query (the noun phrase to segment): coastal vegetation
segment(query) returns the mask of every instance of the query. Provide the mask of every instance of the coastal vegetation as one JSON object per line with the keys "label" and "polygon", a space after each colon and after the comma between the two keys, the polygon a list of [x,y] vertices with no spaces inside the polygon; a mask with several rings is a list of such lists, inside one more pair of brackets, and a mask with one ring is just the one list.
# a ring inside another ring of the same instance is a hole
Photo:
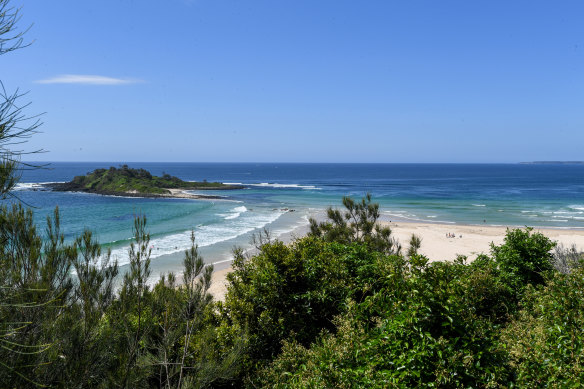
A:
{"label": "coastal vegetation", "polygon": [[163,174],[162,177],[154,176],[145,169],[136,169],[130,168],[126,165],[123,165],[118,168],[112,167],[108,169],[97,169],[82,176],[76,176],[72,181],[65,183],[53,183],[48,185],[54,190],[61,191],[76,191],[109,195],[130,195],[159,196],[172,195],[171,189],[194,190],[215,190],[242,189],[241,185],[227,185],[222,183],[202,181],[198,182],[190,181],[184,181],[168,174]]}

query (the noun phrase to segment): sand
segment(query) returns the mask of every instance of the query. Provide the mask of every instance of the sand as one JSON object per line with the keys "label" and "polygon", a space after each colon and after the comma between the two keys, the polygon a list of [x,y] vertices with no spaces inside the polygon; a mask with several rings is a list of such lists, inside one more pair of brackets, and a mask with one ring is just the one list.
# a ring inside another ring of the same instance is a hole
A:
{"label": "sand", "polygon": [[226,275],[233,270],[229,267],[224,269],[219,270],[215,270],[212,274],[211,285],[209,289],[209,293],[214,296],[216,300],[224,301],[225,295],[227,291],[227,284]]}
{"label": "sand", "polygon": [[[395,222],[391,223],[382,223],[391,227],[393,236],[401,243],[404,251],[408,249],[410,237],[414,233],[423,239],[419,252],[433,261],[443,260],[448,261],[454,260],[459,255],[466,255],[469,261],[474,260],[480,253],[489,254],[491,241],[497,245],[503,243],[507,227],[474,225],[443,224],[431,223]],[[576,245],[580,251],[584,251],[584,229],[567,229],[535,228],[534,231],[540,232],[551,239],[566,246]],[[223,300],[227,289],[226,275],[230,272],[232,268],[225,268],[214,272],[210,291],[216,299]],[[454,234],[456,238],[448,238],[447,233]]]}
{"label": "sand", "polygon": [[[409,245],[409,241],[412,234],[416,234],[422,238],[420,253],[426,256],[432,261],[441,260],[454,260],[459,254],[467,256],[469,260],[474,260],[480,253],[489,254],[491,241],[496,245],[503,243],[507,227],[491,226],[456,225],[424,223],[385,223],[391,226],[393,236],[397,238],[405,250]],[[584,230],[575,229],[573,230],[563,229],[535,228],[534,231],[540,232],[551,239],[567,246],[574,244],[582,251],[584,251]],[[456,238],[447,238],[448,233],[454,234]]]}

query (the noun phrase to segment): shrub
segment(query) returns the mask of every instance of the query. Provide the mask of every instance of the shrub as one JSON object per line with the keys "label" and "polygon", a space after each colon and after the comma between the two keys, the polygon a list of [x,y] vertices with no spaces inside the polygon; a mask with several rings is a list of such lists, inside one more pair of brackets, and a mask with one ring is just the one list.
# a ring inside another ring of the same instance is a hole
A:
{"label": "shrub", "polygon": [[543,284],[545,279],[545,273],[553,269],[553,256],[551,251],[557,244],[540,233],[532,233],[533,228],[525,228],[524,230],[520,229],[508,230],[503,244],[499,246],[491,245],[491,253],[500,271],[500,275],[504,283],[508,285],[514,296],[518,300],[527,284],[538,285]]}
{"label": "shrub", "polygon": [[584,270],[580,268],[569,274],[555,273],[546,286],[542,288],[528,288],[518,318],[503,331],[503,340],[506,341],[515,371],[517,387],[584,387],[584,320]]}
{"label": "shrub", "polygon": [[570,247],[566,247],[562,244],[555,246],[553,257],[553,263],[554,269],[562,273],[566,274],[570,272],[577,267],[581,267],[584,261],[584,253],[578,251],[576,245],[572,244]]}
{"label": "shrub", "polygon": [[[269,362],[280,353],[282,341],[289,340],[307,346],[324,330],[334,330],[333,317],[345,311],[347,298],[364,289],[370,271],[366,267],[375,261],[376,256],[360,244],[345,245],[311,237],[305,237],[288,246],[280,242],[264,244],[260,253],[246,262],[240,252],[233,264],[234,271],[227,276],[230,283],[225,301],[221,306],[223,321],[223,332],[234,339],[246,336],[248,343],[248,360],[250,371],[255,367]],[[227,329],[237,329],[235,334]],[[358,293],[361,299],[364,293]]]}
{"label": "shrub", "polygon": [[337,317],[335,332],[324,335],[308,348],[296,342],[287,342],[280,356],[268,367],[262,369],[258,375],[258,384],[267,387],[476,387],[494,387],[505,385],[509,380],[509,370],[505,353],[496,336],[497,327],[490,321],[477,315],[475,307],[468,305],[474,298],[468,295],[468,288],[475,285],[467,276],[480,272],[460,263],[428,263],[418,256],[415,266],[405,267],[402,257],[386,257],[380,262],[378,282],[384,286],[360,303],[351,304],[347,314]]}
{"label": "shrub", "polygon": [[345,212],[329,207],[327,211],[328,220],[323,222],[318,223],[315,219],[310,218],[310,236],[321,237],[325,240],[348,244],[356,242],[366,244],[373,250],[387,254],[399,254],[401,250],[401,246],[391,235],[391,229],[388,227],[384,227],[377,223],[380,216],[379,209],[379,204],[371,203],[371,195],[367,194],[359,203],[348,197],[343,197],[342,201],[345,208]]}

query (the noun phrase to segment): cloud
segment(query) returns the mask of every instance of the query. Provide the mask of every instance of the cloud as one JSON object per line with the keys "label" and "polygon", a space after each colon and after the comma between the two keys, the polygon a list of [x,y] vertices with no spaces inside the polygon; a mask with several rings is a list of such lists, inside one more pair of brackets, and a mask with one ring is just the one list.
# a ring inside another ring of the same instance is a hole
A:
{"label": "cloud", "polygon": [[144,81],[141,80],[124,78],[118,78],[96,75],[83,75],[65,74],[41,80],[35,81],[36,83],[43,84],[67,84],[90,85],[120,85],[140,83]]}

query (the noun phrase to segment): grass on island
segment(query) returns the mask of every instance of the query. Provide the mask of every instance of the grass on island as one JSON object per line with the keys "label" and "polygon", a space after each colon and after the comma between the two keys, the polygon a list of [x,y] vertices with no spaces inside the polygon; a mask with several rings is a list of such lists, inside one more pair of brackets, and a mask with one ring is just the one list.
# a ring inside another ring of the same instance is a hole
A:
{"label": "grass on island", "polygon": [[83,176],[77,176],[62,188],[66,190],[77,190],[95,193],[124,193],[157,194],[161,195],[170,194],[169,189],[183,189],[188,190],[233,189],[233,186],[223,184],[219,182],[208,182],[205,180],[201,182],[194,182],[184,181],[176,177],[165,173],[162,177],[154,176],[148,171],[144,169],[133,169],[124,164],[119,168],[111,167],[108,169],[97,169]]}

